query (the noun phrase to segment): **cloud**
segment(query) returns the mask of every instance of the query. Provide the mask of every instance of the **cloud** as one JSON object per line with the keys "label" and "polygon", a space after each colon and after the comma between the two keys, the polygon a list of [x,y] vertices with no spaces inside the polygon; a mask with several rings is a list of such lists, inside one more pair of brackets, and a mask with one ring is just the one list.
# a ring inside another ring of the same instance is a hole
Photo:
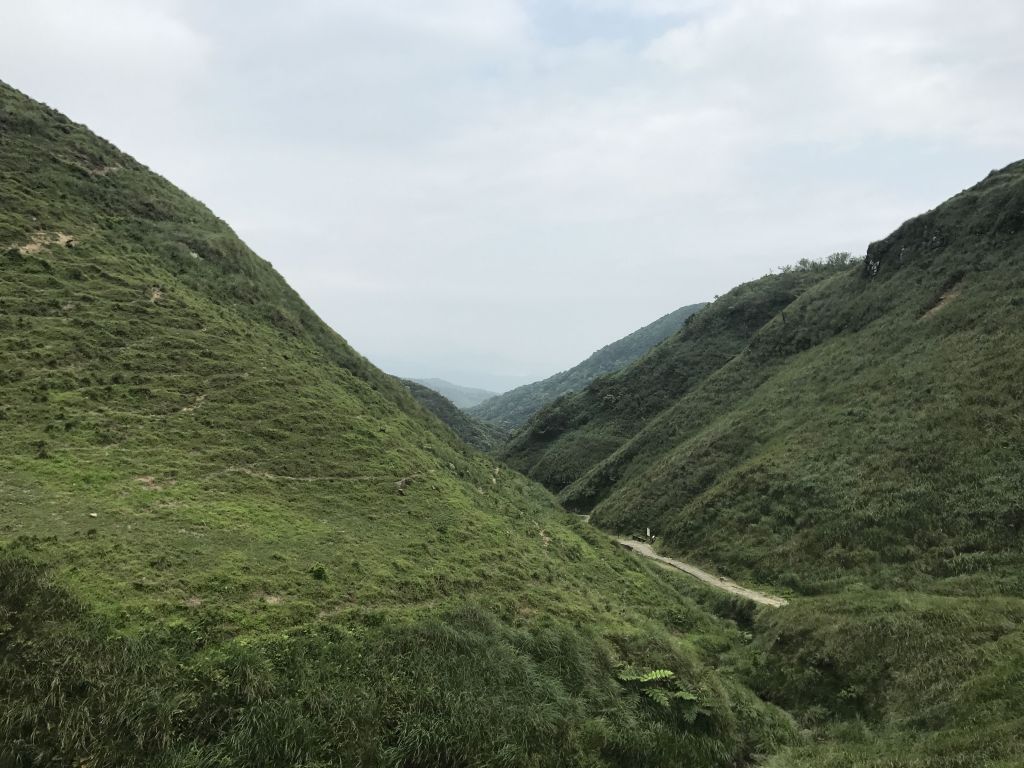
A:
{"label": "cloud", "polygon": [[573,6],[583,12],[613,12],[638,16],[675,17],[692,17],[714,13],[723,13],[730,9],[736,0],[571,0]]}
{"label": "cloud", "polygon": [[84,121],[204,200],[282,271],[324,317],[366,354],[406,375],[454,375],[453,371],[540,377],[576,363],[594,349],[681,305],[710,297],[780,264],[841,249],[857,249],[995,168],[1024,155],[1024,103],[1016,97],[1024,78],[1024,6],[1014,0],[978,0],[972,7],[946,0],[443,0],[296,0],[291,3],[182,0],[39,0],[7,10],[0,36],[0,67],[11,83]]}
{"label": "cloud", "polygon": [[339,4],[321,2],[322,6],[331,9],[340,9],[345,15],[362,20],[373,19],[386,26],[401,27],[465,44],[478,45],[502,45],[522,34],[527,27],[528,19],[522,7],[512,0],[437,0],[426,4],[419,0],[395,0],[385,3],[374,0],[348,0]]}
{"label": "cloud", "polygon": [[877,137],[953,138],[972,143],[988,142],[1015,145],[1024,123],[1024,104],[1006,104],[1006,95],[1020,85],[1024,62],[1018,40],[1006,30],[1024,28],[1024,6],[1003,0],[985,0],[970,7],[944,0],[906,0],[897,3],[874,0],[839,0],[827,3],[794,0],[778,3],[736,0],[723,11],[671,29],[646,48],[646,57],[698,85],[701,101],[728,104],[765,139],[765,130],[804,141],[827,140],[837,142]]}
{"label": "cloud", "polygon": [[194,149],[183,145],[191,130],[187,116],[190,111],[177,105],[188,104],[195,89],[207,75],[214,41],[189,23],[182,12],[182,3],[175,0],[152,0],[143,4],[128,0],[35,0],[28,3],[7,3],[0,26],[0,77],[32,96],[58,108],[80,121],[84,121],[129,152],[139,150],[142,161],[160,160],[162,152],[146,153],[150,146],[177,148],[176,158],[163,169],[174,176],[194,155]]}
{"label": "cloud", "polygon": [[35,0],[30,3],[13,3],[4,9],[3,24],[0,28],[0,44],[4,49],[5,78],[43,82],[62,80],[68,90],[101,76],[110,78],[109,85],[115,87],[144,80],[158,86],[171,84],[183,75],[200,71],[209,55],[211,42],[180,17],[181,3],[170,0],[158,0],[141,4],[127,0],[91,0],[87,2],[72,0]]}

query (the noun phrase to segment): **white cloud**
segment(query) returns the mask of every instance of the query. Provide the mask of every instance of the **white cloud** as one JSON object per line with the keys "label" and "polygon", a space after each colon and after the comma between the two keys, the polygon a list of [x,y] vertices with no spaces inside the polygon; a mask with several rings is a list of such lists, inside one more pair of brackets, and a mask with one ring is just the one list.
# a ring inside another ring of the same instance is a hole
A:
{"label": "white cloud", "polygon": [[984,0],[971,6],[940,0],[905,0],[899,3],[876,0],[837,0],[827,3],[793,0],[784,3],[737,0],[727,10],[669,30],[647,48],[646,57],[675,71],[685,81],[697,83],[702,101],[731,104],[762,141],[774,135],[808,141],[823,139],[836,142],[880,137],[955,138],[968,142],[998,142],[1015,145],[1024,125],[1024,102],[1008,103],[1007,94],[1021,87],[1024,67],[1019,40],[1010,30],[1024,30],[1024,5],[1004,0]]}
{"label": "white cloud", "polygon": [[502,44],[523,34],[528,26],[528,19],[522,7],[513,0],[436,0],[426,3],[421,0],[393,0],[383,3],[378,0],[347,0],[341,3],[326,3],[327,8],[340,9],[346,14],[359,19],[372,18],[384,24],[401,26],[466,43],[481,44]]}
{"label": "white cloud", "polygon": [[46,82],[61,80],[68,92],[78,82],[100,75],[111,78],[108,88],[149,79],[155,85],[167,85],[183,74],[202,69],[209,52],[210,42],[183,21],[179,14],[181,4],[172,0],[158,0],[142,4],[129,0],[34,0],[29,3],[5,3],[0,33],[5,77]]}
{"label": "white cloud", "polygon": [[210,204],[284,274],[336,328],[366,354],[412,375],[470,370],[540,376],[571,365],[599,346],[684,303],[709,297],[780,264],[842,248],[856,248],[1024,152],[1024,53],[1024,6],[1015,0],[978,0],[971,7],[948,0],[470,0],[297,0],[291,3],[182,0],[38,0],[5,9],[0,35],[0,70],[12,83],[91,125]]}
{"label": "white cloud", "polygon": [[625,13],[641,16],[665,16],[669,17],[694,16],[713,12],[720,13],[730,8],[736,0],[571,0],[573,5],[582,10]]}
{"label": "white cloud", "polygon": [[[206,77],[213,42],[183,18],[181,3],[174,0],[148,0],[145,4],[127,0],[35,0],[28,2],[5,2],[0,18],[0,75],[6,82],[86,123],[128,151],[156,146],[176,150],[181,163],[169,163],[165,170],[174,175],[195,151],[181,145],[191,132],[182,103],[187,104],[195,87]],[[159,160],[161,153],[143,154],[141,161]]]}

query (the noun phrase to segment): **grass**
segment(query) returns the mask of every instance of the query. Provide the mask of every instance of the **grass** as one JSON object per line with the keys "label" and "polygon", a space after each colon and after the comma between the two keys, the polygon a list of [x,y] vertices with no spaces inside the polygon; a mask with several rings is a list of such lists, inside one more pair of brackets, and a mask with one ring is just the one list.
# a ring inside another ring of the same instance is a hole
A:
{"label": "grass", "polygon": [[[161,765],[663,765],[675,760],[698,764],[727,764],[742,753],[728,742],[752,748],[758,733],[785,732],[786,722],[737,685],[721,682],[653,627],[601,637],[554,617],[514,627],[481,606],[463,602],[455,609],[404,611],[353,608],[328,620],[210,640],[222,631],[217,621],[174,619],[125,635],[112,620],[93,617],[25,560],[3,560],[6,612],[4,674],[12,683],[0,721],[5,737],[3,758],[28,765],[86,755],[98,764]],[[699,695],[703,714],[693,722],[630,691],[618,681],[614,659],[626,653],[674,668]],[[46,723],[60,723],[58,733],[39,733]],[[713,715],[715,708],[731,712],[725,719]]]}
{"label": "grass", "polygon": [[[789,715],[759,699],[724,664],[748,645],[741,630],[698,606],[682,582],[650,569],[562,511],[542,488],[469,448],[414,400],[401,384],[377,370],[320,321],[282,279],[205,208],[83,128],[5,86],[0,88],[0,457],[0,764],[211,766],[587,766],[737,766],[797,738]],[[629,676],[667,669],[685,699],[647,696]]]}
{"label": "grass", "polygon": [[785,766],[996,766],[1017,766],[1024,751],[1024,631],[1024,601],[1017,597],[955,597],[918,592],[861,589],[801,602],[784,617],[762,614],[758,626],[762,656],[750,682],[759,690],[801,716],[805,726],[818,729],[823,744],[788,748],[768,765]]}

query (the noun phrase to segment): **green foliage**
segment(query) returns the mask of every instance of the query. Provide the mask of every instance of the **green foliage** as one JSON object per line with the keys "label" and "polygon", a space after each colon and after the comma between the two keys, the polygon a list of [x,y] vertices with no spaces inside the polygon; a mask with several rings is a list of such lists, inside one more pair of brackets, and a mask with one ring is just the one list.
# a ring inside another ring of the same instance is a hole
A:
{"label": "green foliage", "polygon": [[671,670],[659,669],[641,673],[631,668],[624,668],[618,672],[618,677],[620,681],[630,683],[638,683],[642,685],[655,682],[660,682],[674,678],[675,674]]}
{"label": "green foliage", "polygon": [[494,397],[471,409],[471,415],[497,426],[506,433],[522,428],[531,417],[545,406],[563,396],[583,389],[598,377],[623,369],[678,331],[689,318],[705,306],[703,303],[683,307],[669,314],[596,352],[579,365],[541,381],[526,385]]}
{"label": "green foliage", "polygon": [[681,687],[675,673],[668,669],[658,669],[641,672],[631,665],[622,665],[617,674],[618,679],[628,688],[640,694],[656,706],[669,711],[676,706],[686,723],[695,724],[700,717],[711,715],[710,711],[700,706],[700,696]]}
{"label": "green foliage", "polygon": [[18,766],[86,757],[100,765],[327,765],[344,753],[363,765],[729,765],[788,732],[788,724],[737,686],[720,683],[701,697],[701,704],[676,686],[676,672],[651,678],[624,691],[615,670],[621,654],[670,663],[689,679],[707,673],[662,628],[606,639],[554,617],[512,626],[476,604],[443,609],[348,609],[333,617],[211,641],[211,629],[219,623],[218,609],[205,610],[200,623],[177,617],[124,633],[114,620],[97,614],[50,580],[47,571],[22,555],[0,557],[0,672],[9,683],[0,693],[0,763]]}
{"label": "green foliage", "polygon": [[[664,766],[733,766],[793,738],[789,719],[716,666],[742,641],[735,629],[696,606],[678,580],[647,569],[599,534],[568,517],[541,488],[472,450],[415,402],[403,385],[375,369],[318,319],[278,275],[208,210],[80,126],[0,85],[0,509],[0,765],[249,766]],[[696,727],[675,711],[649,706],[621,685],[614,670],[622,663],[672,670],[687,690],[700,690],[709,713]]]}
{"label": "green foliage", "polygon": [[862,589],[797,602],[785,615],[760,614],[757,628],[759,659],[752,673],[752,683],[776,701],[799,713],[806,726],[816,728],[827,743],[815,748],[804,747],[786,752],[770,765],[785,768],[792,766],[1016,766],[1024,750],[1024,602],[1020,597],[977,597],[866,590]]}
{"label": "green foliage", "polygon": [[316,581],[328,581],[327,569],[323,564],[317,563],[310,568],[309,573]]}

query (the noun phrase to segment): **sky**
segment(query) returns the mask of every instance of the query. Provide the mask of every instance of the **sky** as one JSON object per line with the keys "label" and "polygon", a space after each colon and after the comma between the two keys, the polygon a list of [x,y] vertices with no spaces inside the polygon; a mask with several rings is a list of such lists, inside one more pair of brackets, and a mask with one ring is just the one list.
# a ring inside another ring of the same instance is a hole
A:
{"label": "sky", "polygon": [[321,316],[368,358],[390,372],[500,390],[569,368],[595,350],[683,305],[709,299],[779,266],[840,251],[862,254],[868,244],[1024,153],[1024,3],[1015,0],[534,0],[0,0],[0,79],[82,122],[207,204],[294,286]]}

